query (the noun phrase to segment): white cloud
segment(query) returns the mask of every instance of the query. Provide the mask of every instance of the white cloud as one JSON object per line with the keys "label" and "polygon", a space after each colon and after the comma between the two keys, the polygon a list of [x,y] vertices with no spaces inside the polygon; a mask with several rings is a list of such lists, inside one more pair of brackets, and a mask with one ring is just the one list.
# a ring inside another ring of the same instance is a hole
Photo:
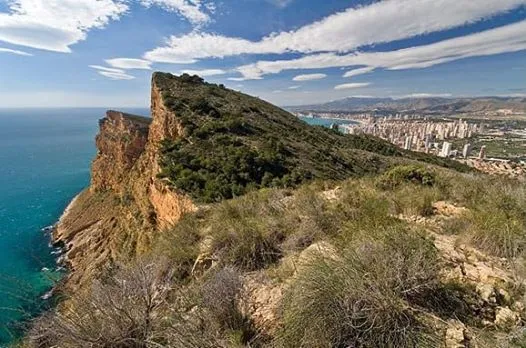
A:
{"label": "white cloud", "polygon": [[343,77],[347,78],[356,76],[364,74],[371,72],[375,70],[375,67],[363,67],[365,68],[360,68],[351,70],[346,72],[343,76]]}
{"label": "white cloud", "polygon": [[327,75],[325,74],[320,73],[317,73],[313,74],[307,74],[295,76],[292,80],[295,81],[306,81],[317,80],[322,79],[327,77]]}
{"label": "white cloud", "polygon": [[346,55],[339,55],[335,53],[325,53],[306,56],[299,59],[270,61],[261,61],[236,68],[246,79],[260,79],[263,75],[279,73],[284,70],[307,69],[316,69],[353,66],[364,66],[394,70],[423,68],[464,58],[489,55],[526,50],[526,20],[516,23],[478,33],[446,40],[432,44],[401,49],[396,51],[378,52],[359,52]]}
{"label": "white cloud", "polygon": [[129,75],[124,72],[117,72],[103,71],[99,71],[98,73],[103,76],[107,77],[113,80],[130,80],[135,79],[135,77],[131,75]]}
{"label": "white cloud", "polygon": [[204,70],[183,70],[182,73],[185,73],[191,75],[197,75],[201,77],[205,77],[212,76],[222,75],[226,73],[226,71],[221,69],[206,69]]}
{"label": "white cloud", "polygon": [[258,41],[252,41],[241,38],[221,36],[213,34],[193,32],[187,35],[170,37],[164,46],[145,53],[144,58],[158,62],[189,64],[204,58],[222,58],[228,56],[247,54],[280,54],[288,52],[313,53],[320,52],[349,52],[363,46],[394,41],[461,26],[479,21],[497,14],[505,12],[526,4],[526,0],[485,0],[469,1],[447,0],[384,0],[365,6],[347,9],[294,31],[274,33]]}
{"label": "white cloud", "polygon": [[294,0],[267,0],[267,1],[276,6],[280,8],[284,8],[291,4]]}
{"label": "white cloud", "polygon": [[447,98],[452,96],[452,94],[448,93],[414,93],[412,94],[407,95],[397,98]]}
{"label": "white cloud", "polygon": [[209,10],[215,7],[205,4],[203,4],[201,0],[140,0],[141,4],[148,7],[155,5],[160,6],[165,9],[169,11],[178,13],[192,23],[200,25],[210,22],[210,16],[202,10],[206,8]]}
{"label": "white cloud", "polygon": [[230,77],[228,78],[227,79],[227,80],[239,82],[241,81],[245,81],[250,79],[255,80],[259,80],[263,78],[261,77],[250,78],[238,77]]}
{"label": "white cloud", "polygon": [[23,51],[17,50],[16,50],[5,48],[0,47],[0,53],[9,53],[17,55],[26,56],[32,56],[32,54]]}
{"label": "white cloud", "polygon": [[119,73],[124,74],[125,72],[124,70],[120,69],[110,68],[102,66],[96,65],[89,65],[89,67],[90,67],[97,70],[109,72],[115,73]]}
{"label": "white cloud", "polygon": [[345,84],[341,84],[334,87],[335,90],[337,90],[352,89],[366,87],[370,85],[370,83],[347,83]]}
{"label": "white cloud", "polygon": [[124,0],[10,0],[8,4],[9,12],[0,12],[0,40],[11,44],[58,52],[71,52],[70,46],[80,41],[85,40],[90,30],[103,28],[112,20],[118,20],[122,14],[127,11],[128,7]]}
{"label": "white cloud", "polygon": [[141,59],[125,58],[115,58],[113,59],[109,59],[105,60],[106,63],[115,68],[122,69],[140,69],[151,70],[151,66],[152,62],[145,60]]}

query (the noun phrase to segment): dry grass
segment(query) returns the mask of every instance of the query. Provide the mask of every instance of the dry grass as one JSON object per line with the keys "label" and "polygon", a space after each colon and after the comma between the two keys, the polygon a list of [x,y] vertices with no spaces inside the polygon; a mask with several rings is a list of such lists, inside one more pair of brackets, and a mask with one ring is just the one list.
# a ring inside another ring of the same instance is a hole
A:
{"label": "dry grass", "polygon": [[402,347],[433,346],[437,341],[412,309],[408,300],[426,292],[438,284],[438,271],[439,263],[431,243],[421,236],[397,229],[388,230],[377,232],[374,236],[363,235],[355,240],[338,255],[329,257],[313,259],[309,267],[299,274],[283,301],[283,326],[278,337],[278,346],[287,347]]}

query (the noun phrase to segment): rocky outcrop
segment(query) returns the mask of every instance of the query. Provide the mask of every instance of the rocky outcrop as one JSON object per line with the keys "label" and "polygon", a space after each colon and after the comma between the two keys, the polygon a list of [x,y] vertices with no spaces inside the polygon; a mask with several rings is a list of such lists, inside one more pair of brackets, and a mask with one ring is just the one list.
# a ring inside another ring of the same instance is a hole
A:
{"label": "rocky outcrop", "polygon": [[67,285],[75,287],[90,279],[113,261],[124,260],[148,251],[152,240],[157,232],[174,224],[187,212],[194,211],[196,207],[190,198],[173,190],[157,176],[161,170],[158,164],[160,142],[166,138],[174,139],[184,132],[176,115],[165,107],[162,95],[153,82],[152,87],[151,118],[140,117],[116,111],[108,111],[106,117],[99,121],[100,131],[96,138],[98,152],[92,166],[90,187],[79,195],[68,208],[60,220],[54,233],[54,241],[65,245],[65,261],[71,269]]}
{"label": "rocky outcrop", "polygon": [[100,132],[96,138],[96,142],[98,153],[92,167],[91,185],[90,189],[93,191],[112,190],[116,192],[122,192],[125,179],[145,149],[146,144],[148,140],[148,132],[151,120],[146,118],[133,116],[119,112],[113,111],[108,111],[106,117],[100,120],[99,124],[100,128]]}

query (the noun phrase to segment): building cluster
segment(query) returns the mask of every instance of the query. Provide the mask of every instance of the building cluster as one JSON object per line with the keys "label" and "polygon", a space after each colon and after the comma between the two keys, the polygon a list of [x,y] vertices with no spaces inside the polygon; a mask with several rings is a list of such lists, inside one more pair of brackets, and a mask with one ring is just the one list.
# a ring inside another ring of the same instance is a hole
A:
{"label": "building cluster", "polygon": [[[452,121],[448,120],[441,121],[424,118],[418,116],[404,115],[405,116],[396,115],[379,118],[370,117],[366,119],[362,119],[359,124],[352,124],[340,125],[344,132],[351,134],[370,134],[381,138],[407,150],[417,151],[431,153],[444,157],[455,157],[461,154],[458,150],[453,150],[453,144],[447,140],[456,139],[470,139],[473,135],[482,133],[484,131],[483,126],[467,122],[461,119]],[[462,156],[466,158],[471,155],[472,147],[470,144],[466,144],[462,150]]]}

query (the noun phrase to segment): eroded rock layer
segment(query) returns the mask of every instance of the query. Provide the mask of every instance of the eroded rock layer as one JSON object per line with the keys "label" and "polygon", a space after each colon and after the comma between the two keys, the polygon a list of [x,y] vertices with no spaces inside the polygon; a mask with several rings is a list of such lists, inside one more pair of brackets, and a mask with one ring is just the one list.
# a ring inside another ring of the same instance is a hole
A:
{"label": "eroded rock layer", "polygon": [[156,177],[160,169],[158,163],[158,151],[159,143],[166,138],[175,139],[181,130],[175,114],[165,108],[162,98],[154,82],[152,86],[152,101],[151,118],[137,116],[115,111],[108,111],[106,117],[99,121],[100,131],[96,139],[98,153],[92,166],[90,187],[80,194],[70,205],[60,220],[54,233],[55,242],[65,244],[65,261],[71,270],[66,285],[70,287],[76,287],[95,276],[114,261],[125,260],[148,251],[154,233],[177,222],[185,212],[196,210],[195,206],[187,196],[171,191],[167,184]]}

